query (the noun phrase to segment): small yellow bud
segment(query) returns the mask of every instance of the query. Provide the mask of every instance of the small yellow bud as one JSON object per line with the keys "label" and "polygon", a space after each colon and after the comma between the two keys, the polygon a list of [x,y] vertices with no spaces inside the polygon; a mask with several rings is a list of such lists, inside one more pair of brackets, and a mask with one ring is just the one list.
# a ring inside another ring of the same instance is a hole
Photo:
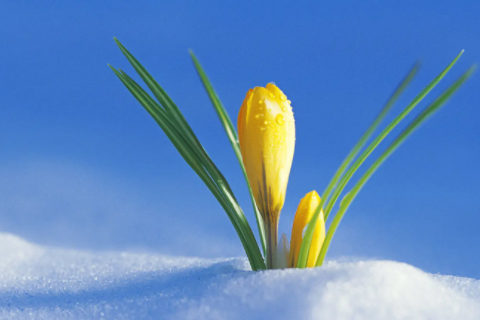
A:
{"label": "small yellow bud", "polygon": [[[316,191],[312,191],[302,198],[296,212],[292,229],[290,245],[290,267],[296,267],[303,238],[303,234],[304,230],[311,219],[316,209],[320,202],[320,198]],[[314,232],[308,256],[307,267],[313,268],[315,264],[323,244],[325,237],[325,228],[323,210],[322,210],[315,226]]]}

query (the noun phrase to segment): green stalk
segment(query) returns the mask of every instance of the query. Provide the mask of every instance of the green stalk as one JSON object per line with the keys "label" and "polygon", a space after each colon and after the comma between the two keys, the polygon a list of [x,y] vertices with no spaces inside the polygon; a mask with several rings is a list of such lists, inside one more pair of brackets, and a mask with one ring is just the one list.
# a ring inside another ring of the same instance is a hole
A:
{"label": "green stalk", "polygon": [[359,192],[375,172],[384,162],[405,140],[408,137],[426,120],[442,107],[472,74],[475,68],[471,67],[468,71],[463,74],[459,79],[446,90],[420,114],[415,118],[389,146],[370,167],[354,186],[342,203],[329,228],[323,245],[316,263],[316,266],[321,266],[327,253],[332,239],[340,222],[348,208]]}
{"label": "green stalk", "polygon": [[211,83],[198,60],[191,50],[190,54],[197,72],[214,108],[231,144],[244,175],[249,190],[250,196],[253,206],[259,232],[264,255],[266,255],[266,240],[265,235],[264,222],[255,200],[242,159],[238,136],[234,126],[228,114],[220,100]]}

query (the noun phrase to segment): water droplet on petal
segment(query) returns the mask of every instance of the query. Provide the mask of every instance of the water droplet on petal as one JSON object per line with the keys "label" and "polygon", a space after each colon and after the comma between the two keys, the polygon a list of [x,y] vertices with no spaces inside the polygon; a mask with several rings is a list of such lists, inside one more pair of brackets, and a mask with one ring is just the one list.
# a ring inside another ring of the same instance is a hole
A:
{"label": "water droplet on petal", "polygon": [[263,124],[267,125],[271,122],[267,120],[263,122],[265,123]]}
{"label": "water droplet on petal", "polygon": [[291,101],[289,100],[286,101],[288,102],[286,103],[291,104]]}
{"label": "water droplet on petal", "polygon": [[261,127],[260,130],[263,130],[261,131],[265,130],[265,127]]}
{"label": "water droplet on petal", "polygon": [[258,103],[261,104],[265,102],[263,100],[259,100]]}
{"label": "water droplet on petal", "polygon": [[282,111],[285,112],[289,111],[288,110],[288,108],[284,106],[283,108],[282,106]]}
{"label": "water droplet on petal", "polygon": [[256,114],[255,117],[256,118],[258,119],[264,116],[263,114]]}
{"label": "water droplet on petal", "polygon": [[283,115],[282,114],[278,114],[276,117],[276,122],[280,125],[284,125],[285,121],[285,119]]}
{"label": "water droplet on petal", "polygon": [[281,101],[285,102],[287,99],[287,97],[286,96],[282,94],[280,98],[281,100]]}
{"label": "water droplet on petal", "polygon": [[275,98],[275,96],[271,91],[269,94],[271,98]]}

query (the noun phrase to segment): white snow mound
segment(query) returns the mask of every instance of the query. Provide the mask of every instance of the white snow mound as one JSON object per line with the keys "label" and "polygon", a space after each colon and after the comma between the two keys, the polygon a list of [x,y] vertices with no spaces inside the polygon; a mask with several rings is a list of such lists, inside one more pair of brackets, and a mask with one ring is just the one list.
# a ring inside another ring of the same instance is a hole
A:
{"label": "white snow mound", "polygon": [[34,245],[9,234],[0,234],[0,319],[9,319],[333,319],[337,320],[348,319],[392,319],[480,319],[480,280],[429,274],[409,265],[390,261],[364,261],[348,263],[330,262],[323,267],[311,270],[284,270],[261,272],[251,272],[244,258],[216,260],[164,256],[152,254],[76,251],[48,248]]}

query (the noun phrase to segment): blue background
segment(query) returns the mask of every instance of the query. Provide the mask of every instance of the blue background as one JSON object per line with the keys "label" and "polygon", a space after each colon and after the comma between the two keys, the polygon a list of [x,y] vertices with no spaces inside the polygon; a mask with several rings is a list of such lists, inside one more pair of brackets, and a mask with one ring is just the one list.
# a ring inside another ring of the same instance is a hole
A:
{"label": "blue background", "polygon": [[[0,6],[0,231],[16,234],[36,243],[65,247],[104,250],[146,250],[170,254],[215,257],[243,255],[243,250],[223,210],[155,124],[111,72],[106,62],[134,73],[111,38],[115,35],[145,65],[181,108],[202,143],[233,186],[251,223],[255,223],[242,175],[228,141],[191,64],[187,49],[192,48],[205,68],[231,117],[235,119],[247,89],[274,81],[291,99],[297,123],[297,145],[280,230],[289,233],[295,209],[301,197],[313,189],[321,192],[339,164],[417,58],[423,62],[421,72],[394,110],[395,115],[464,48],[465,54],[441,85],[427,98],[422,107],[480,57],[479,1],[298,1],[293,4],[277,1],[75,1],[2,1]],[[392,259],[409,263],[428,271],[480,278],[479,228],[480,98],[478,73],[470,80],[450,102],[397,151],[373,177],[350,208],[335,237],[328,258],[363,258]]]}

